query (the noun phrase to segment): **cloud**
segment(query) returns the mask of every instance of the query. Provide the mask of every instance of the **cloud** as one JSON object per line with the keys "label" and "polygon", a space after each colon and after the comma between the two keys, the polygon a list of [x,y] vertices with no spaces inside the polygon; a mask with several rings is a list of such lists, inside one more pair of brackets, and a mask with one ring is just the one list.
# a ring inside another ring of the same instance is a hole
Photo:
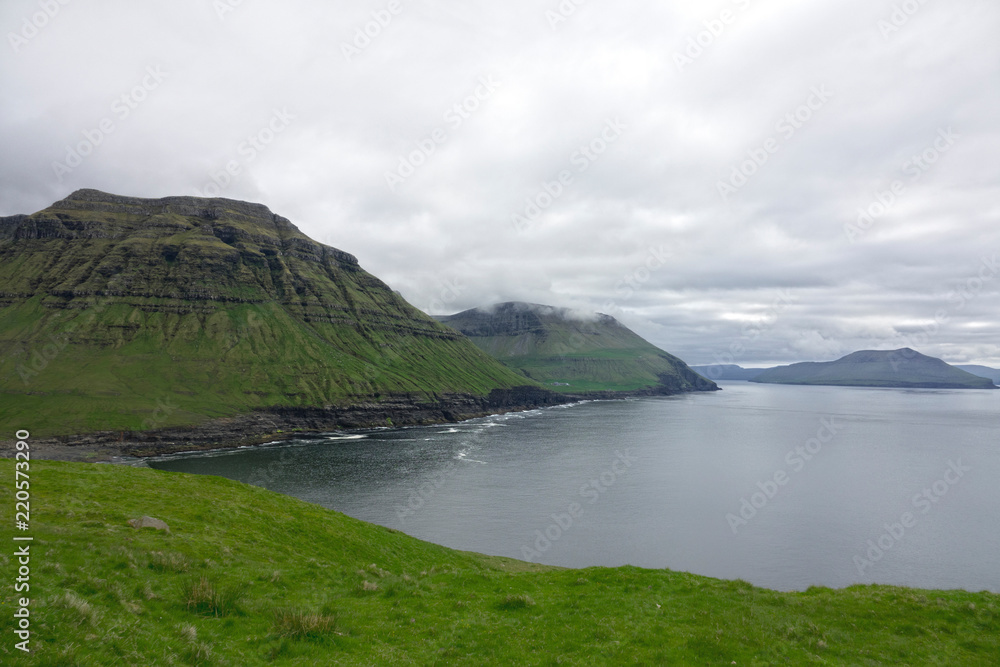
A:
{"label": "cloud", "polygon": [[[66,4],[36,27],[37,0],[12,0],[0,6],[0,23],[7,42],[0,68],[6,91],[0,103],[0,214],[33,212],[83,186],[147,198],[219,190],[222,196],[263,202],[316,239],[348,251],[416,306],[438,315],[513,299],[614,315],[655,343],[693,363],[709,363],[737,348],[743,366],[828,358],[862,348],[895,349],[947,313],[918,349],[956,361],[1000,365],[1000,277],[969,288],[985,258],[1000,253],[1000,133],[995,120],[1000,110],[1000,7],[975,0],[923,4],[913,15],[894,15],[893,6],[854,0],[822,6],[788,2],[585,3],[553,26],[550,14],[559,3],[400,1],[395,14],[380,0],[343,7],[312,0],[266,3],[198,0]],[[902,192],[851,241],[861,210],[876,210],[897,181]],[[944,152],[935,141],[949,129],[959,137]],[[160,68],[165,78],[151,88],[148,68]],[[756,328],[782,297],[791,302]],[[390,173],[407,174],[393,191],[386,180]],[[271,126],[276,113],[289,120],[279,133]],[[512,216],[533,217],[519,230]],[[623,127],[611,141],[607,123]],[[735,189],[723,200],[720,182]]]}

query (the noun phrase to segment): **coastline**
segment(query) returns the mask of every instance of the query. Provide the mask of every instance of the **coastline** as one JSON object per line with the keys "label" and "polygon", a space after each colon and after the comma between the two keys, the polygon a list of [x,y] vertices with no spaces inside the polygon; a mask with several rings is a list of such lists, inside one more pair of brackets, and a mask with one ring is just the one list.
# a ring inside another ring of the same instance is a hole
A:
{"label": "coastline", "polygon": [[[258,445],[299,436],[382,427],[420,426],[455,423],[486,416],[568,404],[586,400],[619,400],[627,398],[676,395],[683,393],[663,387],[621,392],[604,391],[567,394],[531,386],[523,386],[510,389],[494,389],[487,397],[462,394],[439,397],[435,400],[404,395],[341,406],[313,407],[278,407],[235,416],[214,419],[192,426],[166,428],[143,432],[111,431],[32,438],[32,458],[59,461],[109,463],[121,458],[133,460],[186,452],[212,451]],[[0,458],[11,458],[14,454],[15,440],[0,441]]]}

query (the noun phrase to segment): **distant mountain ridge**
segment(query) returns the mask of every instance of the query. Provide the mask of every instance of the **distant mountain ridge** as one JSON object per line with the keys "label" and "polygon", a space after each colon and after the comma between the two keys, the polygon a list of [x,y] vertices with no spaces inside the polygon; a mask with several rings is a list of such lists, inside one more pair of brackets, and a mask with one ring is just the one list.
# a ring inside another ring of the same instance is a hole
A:
{"label": "distant mountain ridge", "polygon": [[749,381],[759,383],[913,388],[992,389],[998,388],[988,379],[979,377],[949,365],[942,360],[921,354],[910,348],[888,351],[867,350],[855,352],[832,362],[807,362],[778,367],[766,370]]}
{"label": "distant mountain ridge", "polygon": [[508,302],[436,318],[441,322],[465,334],[483,351],[530,378],[554,390],[568,393],[591,392],[637,392],[668,393],[717,390],[717,385],[697,374],[681,360],[649,343],[608,315],[520,302]]}

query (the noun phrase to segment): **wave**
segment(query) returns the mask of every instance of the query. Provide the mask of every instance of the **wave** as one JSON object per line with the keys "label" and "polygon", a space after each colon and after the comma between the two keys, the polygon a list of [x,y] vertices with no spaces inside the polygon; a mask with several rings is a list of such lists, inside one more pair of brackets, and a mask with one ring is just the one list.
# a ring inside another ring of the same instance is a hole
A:
{"label": "wave", "polygon": [[457,453],[453,458],[455,460],[472,463],[487,465],[487,462],[468,458],[469,450],[468,448]]}

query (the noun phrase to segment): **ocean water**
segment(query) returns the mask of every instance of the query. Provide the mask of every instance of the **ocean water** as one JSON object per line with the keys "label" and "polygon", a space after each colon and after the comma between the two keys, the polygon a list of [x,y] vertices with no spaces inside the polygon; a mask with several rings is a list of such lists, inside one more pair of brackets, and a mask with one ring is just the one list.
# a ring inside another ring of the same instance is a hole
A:
{"label": "ocean water", "polygon": [[228,451],[169,457],[149,462],[154,468],[222,476],[258,485],[450,547],[571,567],[630,565],[680,570],[783,590],[877,582],[926,588],[1000,591],[1000,390],[913,390],[787,386],[724,382],[722,392],[616,401],[599,401],[472,420],[457,425],[360,431]]}

